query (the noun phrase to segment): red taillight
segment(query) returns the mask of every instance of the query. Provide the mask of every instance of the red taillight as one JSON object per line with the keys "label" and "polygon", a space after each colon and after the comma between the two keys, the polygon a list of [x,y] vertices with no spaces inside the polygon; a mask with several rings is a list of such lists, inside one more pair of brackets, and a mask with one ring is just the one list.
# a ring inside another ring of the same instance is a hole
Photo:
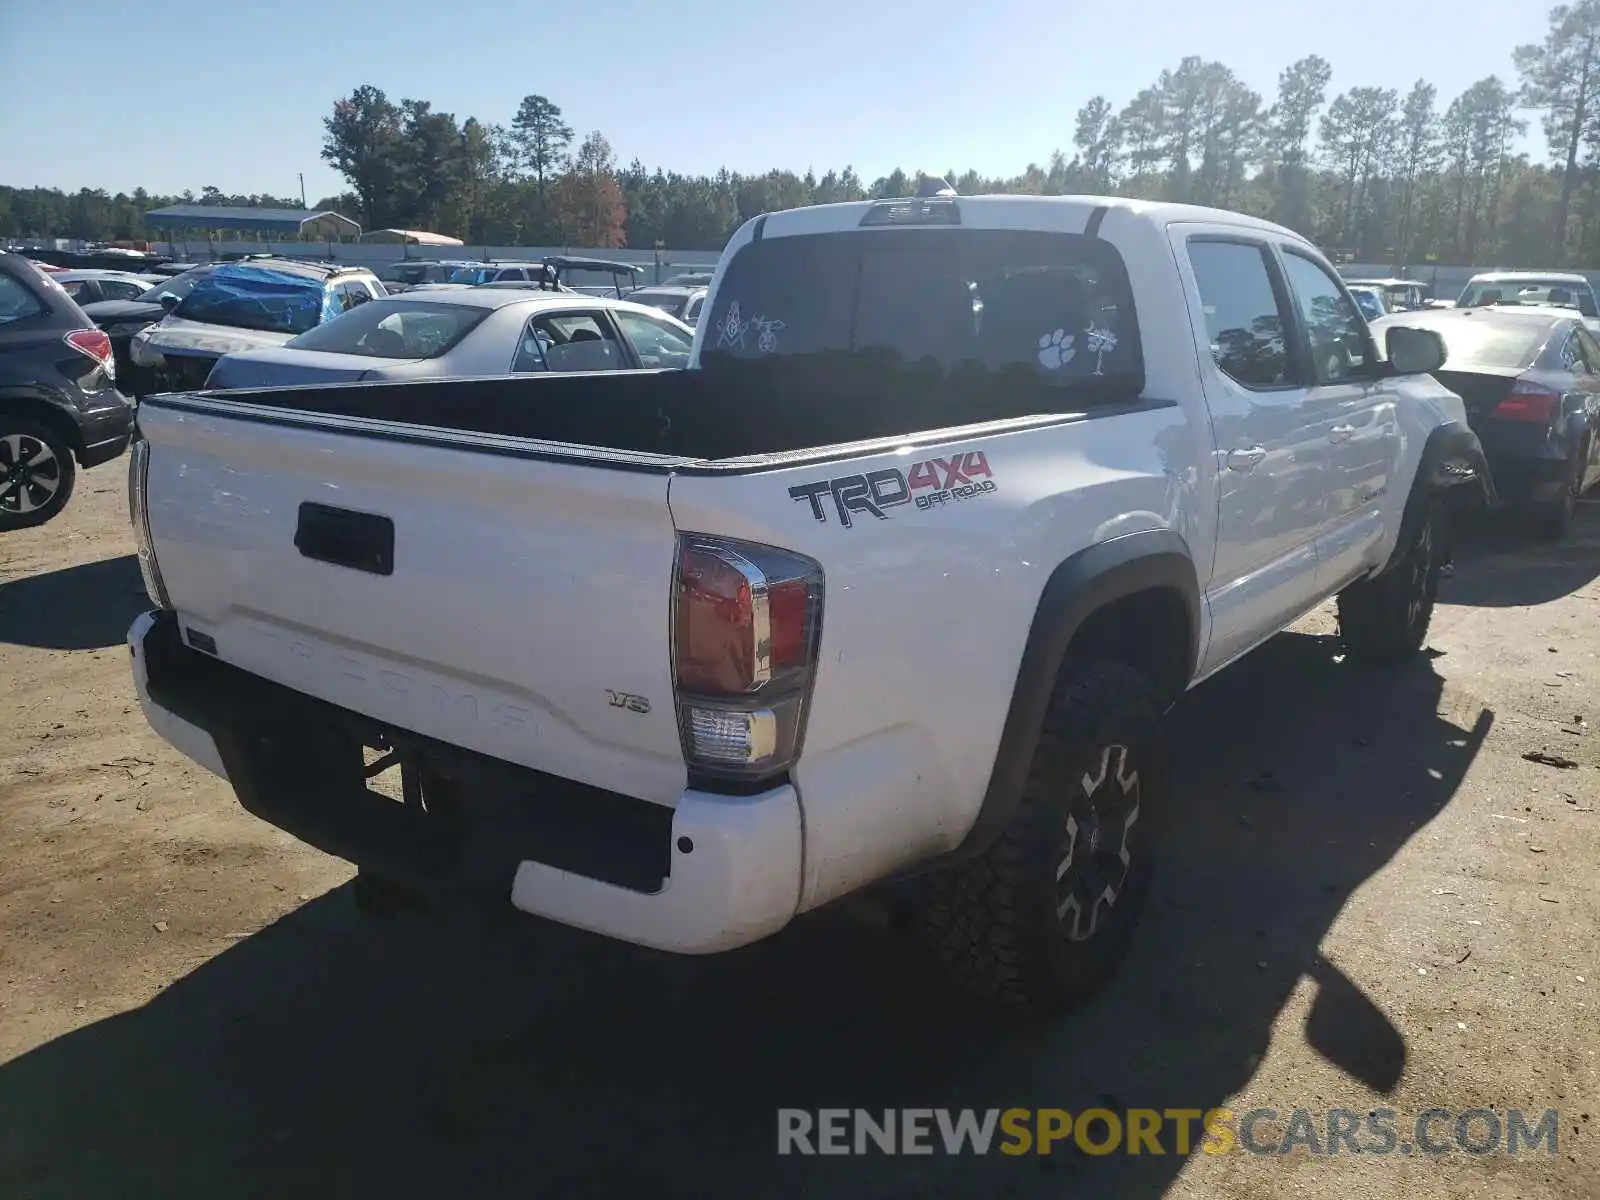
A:
{"label": "red taillight", "polygon": [[1534,383],[1518,382],[1513,389],[1496,407],[1491,414],[1495,418],[1547,424],[1558,414],[1562,399],[1561,393]]}
{"label": "red taillight", "polygon": [[805,705],[816,657],[823,589],[821,567],[811,559],[770,547],[726,539],[689,535],[681,540],[674,584],[674,654],[678,707],[686,759],[698,770],[733,776],[769,775],[786,768],[798,752]]}
{"label": "red taillight", "polygon": [[753,564],[722,547],[696,542],[681,547],[678,567],[676,629],[678,684],[681,690],[704,695],[737,695],[749,691],[770,675],[770,603],[763,578]]}
{"label": "red taillight", "polygon": [[113,361],[113,354],[111,340],[106,332],[97,328],[76,330],[65,335],[66,343],[79,352],[109,368]]}

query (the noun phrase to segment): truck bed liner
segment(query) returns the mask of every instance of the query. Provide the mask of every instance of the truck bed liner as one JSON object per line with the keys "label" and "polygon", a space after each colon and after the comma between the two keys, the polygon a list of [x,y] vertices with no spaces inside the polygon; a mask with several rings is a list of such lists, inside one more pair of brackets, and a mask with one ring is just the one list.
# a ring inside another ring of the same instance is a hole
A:
{"label": "truck bed liner", "polygon": [[202,394],[231,404],[480,434],[508,436],[694,461],[748,458],[1010,419],[1069,413],[1133,401],[1143,382],[1109,376],[1071,389],[1041,384],[1024,370],[1015,374],[974,372],[949,378],[920,371],[840,364],[836,361],[768,369],[761,366],[720,370],[634,371],[221,391]]}

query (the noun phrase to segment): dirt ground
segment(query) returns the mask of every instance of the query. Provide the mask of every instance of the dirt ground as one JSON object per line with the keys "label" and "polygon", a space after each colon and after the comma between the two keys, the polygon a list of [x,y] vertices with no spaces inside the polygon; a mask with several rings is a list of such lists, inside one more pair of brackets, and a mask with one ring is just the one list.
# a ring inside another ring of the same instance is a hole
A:
{"label": "dirt ground", "polygon": [[[1083,1012],[1045,1028],[999,1025],[943,990],[912,949],[863,910],[820,913],[759,946],[714,959],[671,959],[519,916],[423,915],[383,923],[357,917],[347,868],[242,814],[227,788],[158,742],[136,708],[122,636],[144,601],[127,528],[121,463],[89,474],[66,516],[0,543],[0,1198],[194,1197],[363,1195],[1030,1196],[1594,1197],[1600,1194],[1600,884],[1600,503],[1584,504],[1577,532],[1558,546],[1531,546],[1504,529],[1472,534],[1435,618],[1429,656],[1399,673],[1368,672],[1340,662],[1329,613],[1318,613],[1187,698],[1178,708],[1178,823],[1147,922],[1119,979]],[[1092,1107],[1396,1109],[1401,1127],[1428,1107],[1560,1110],[1557,1153],[1422,1156],[1089,1155],[1061,1146],[1050,1157],[780,1158],[775,1153],[778,1107]],[[1525,759],[1535,751],[1576,763],[1569,768]]]}

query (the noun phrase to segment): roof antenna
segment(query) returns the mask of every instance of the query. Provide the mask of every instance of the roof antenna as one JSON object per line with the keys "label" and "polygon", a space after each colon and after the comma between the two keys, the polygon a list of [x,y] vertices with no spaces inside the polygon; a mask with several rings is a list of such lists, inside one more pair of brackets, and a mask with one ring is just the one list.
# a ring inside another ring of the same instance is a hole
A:
{"label": "roof antenna", "polygon": [[919,179],[915,197],[923,199],[938,197],[955,197],[959,194],[942,176],[922,174]]}

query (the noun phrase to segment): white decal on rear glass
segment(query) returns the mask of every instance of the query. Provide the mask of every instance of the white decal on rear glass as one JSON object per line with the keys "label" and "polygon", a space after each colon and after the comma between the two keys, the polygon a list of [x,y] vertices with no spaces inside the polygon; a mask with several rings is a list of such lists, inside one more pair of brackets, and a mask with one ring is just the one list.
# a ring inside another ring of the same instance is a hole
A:
{"label": "white decal on rear glass", "polygon": [[1075,338],[1062,329],[1040,336],[1039,343],[1038,360],[1045,368],[1053,370],[1060,369],[1073,360],[1076,352],[1074,345]]}
{"label": "white decal on rear glass", "polygon": [[1097,356],[1095,375],[1103,375],[1103,358],[1105,353],[1115,349],[1117,342],[1115,334],[1107,328],[1091,327],[1087,332],[1086,349]]}
{"label": "white decal on rear glass", "polygon": [[760,316],[752,317],[749,325],[757,331],[758,337],[758,350],[765,355],[776,351],[778,345],[777,332],[785,327],[785,323],[780,320],[764,318]]}
{"label": "white decal on rear glass", "polygon": [[730,305],[724,318],[719,327],[718,349],[737,345],[743,349],[744,338],[750,324],[741,318],[739,301],[734,301]]}

